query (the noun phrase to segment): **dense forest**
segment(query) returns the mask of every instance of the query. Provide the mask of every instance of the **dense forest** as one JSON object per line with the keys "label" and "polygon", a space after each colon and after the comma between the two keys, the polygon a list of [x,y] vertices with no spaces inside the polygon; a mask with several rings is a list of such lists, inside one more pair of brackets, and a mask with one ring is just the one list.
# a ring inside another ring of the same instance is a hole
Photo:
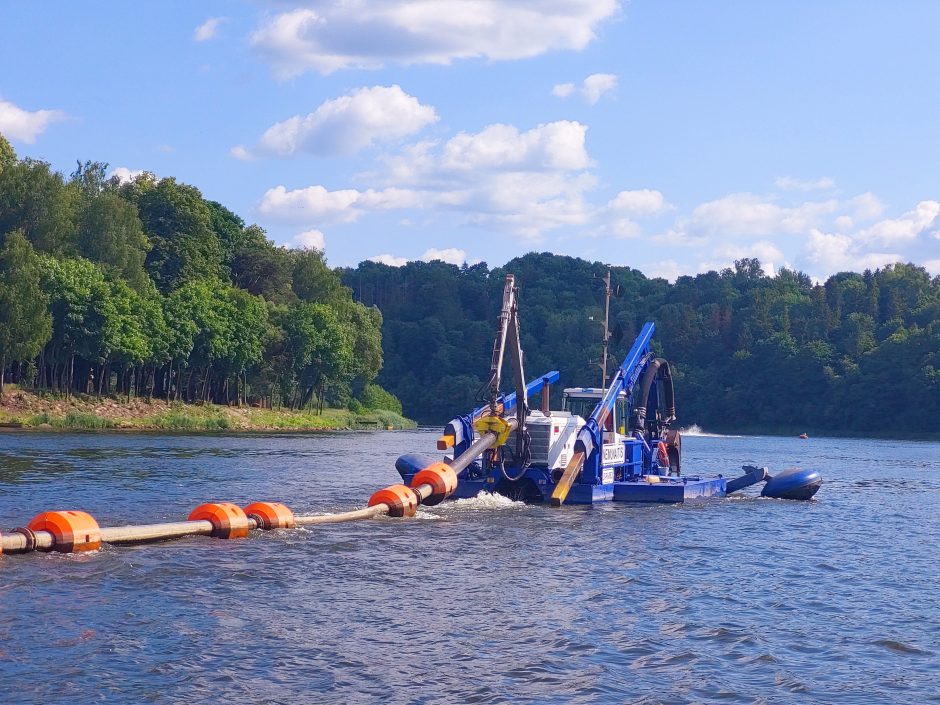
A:
{"label": "dense forest", "polygon": [[[529,378],[557,368],[568,386],[598,385],[606,264],[546,253],[531,253],[492,270],[485,264],[459,267],[438,261],[394,267],[367,261],[353,269],[331,270],[320,251],[280,248],[221,204],[205,199],[195,187],[145,173],[128,182],[106,177],[107,165],[85,161],[67,178],[40,160],[20,159],[0,135],[0,396],[5,381],[62,394],[144,395],[184,401],[318,408],[325,404],[395,410],[435,424],[470,408],[487,371],[504,275],[512,272],[521,286],[522,336]],[[657,322],[656,351],[673,362],[681,422],[718,430],[791,430],[913,434],[940,433],[940,279],[911,264],[897,264],[873,272],[836,274],[820,285],[795,270],[766,275],[757,260],[747,259],[724,271],[681,277],[673,284],[627,267],[610,268],[617,295],[611,302],[612,354],[619,360],[646,319]]]}
{"label": "dense forest", "polygon": [[324,404],[402,410],[393,397],[373,383],[382,365],[381,315],[377,308],[357,303],[318,250],[294,250],[276,246],[257,225],[249,225],[218,202],[207,200],[192,186],[144,173],[128,183],[107,175],[106,164],[82,162],[67,179],[41,160],[20,159],[0,134],[0,396],[5,382],[60,393],[144,395],[174,400],[322,409]]}
{"label": "dense forest", "polygon": [[[618,363],[646,319],[657,322],[656,350],[674,364],[680,422],[717,430],[935,434],[940,432],[940,276],[932,279],[923,268],[904,263],[862,273],[840,273],[817,285],[805,274],[785,269],[769,277],[756,260],[746,259],[723,271],[680,277],[673,285],[627,267],[611,267],[612,280],[620,295],[611,300],[612,353]],[[605,264],[563,256],[531,253],[491,270],[484,264],[460,268],[440,262],[413,262],[398,268],[366,261],[343,272],[343,280],[359,302],[382,310],[385,361],[378,381],[401,399],[407,415],[423,421],[438,421],[470,408],[487,371],[504,275],[514,273],[521,288],[520,309],[528,378],[558,368],[565,386],[599,386]]]}

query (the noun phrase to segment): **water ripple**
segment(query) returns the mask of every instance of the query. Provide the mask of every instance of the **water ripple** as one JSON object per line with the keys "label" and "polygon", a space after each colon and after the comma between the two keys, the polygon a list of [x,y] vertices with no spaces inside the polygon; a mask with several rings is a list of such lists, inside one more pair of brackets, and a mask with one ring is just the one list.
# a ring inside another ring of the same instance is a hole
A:
{"label": "water ripple", "polygon": [[[746,497],[684,506],[608,506],[556,510],[487,497],[422,508],[417,521],[390,520],[259,534],[250,540],[228,542],[199,538],[78,555],[39,554],[0,558],[0,584],[8,598],[0,610],[0,682],[16,688],[16,702],[163,703],[237,700],[258,703],[907,703],[940,702],[940,608],[932,597],[939,579],[935,549],[940,543],[940,444],[887,441],[689,437],[684,444],[688,468],[729,474],[748,461],[778,469],[798,463],[819,468],[826,480],[817,502],[801,503]],[[0,434],[0,516],[7,525],[22,525],[42,509],[75,507],[89,510],[104,524],[178,520],[203,500],[284,501],[301,513],[318,513],[360,506],[375,489],[393,483],[396,455],[433,447],[435,431],[385,434],[215,436],[56,434]]]}

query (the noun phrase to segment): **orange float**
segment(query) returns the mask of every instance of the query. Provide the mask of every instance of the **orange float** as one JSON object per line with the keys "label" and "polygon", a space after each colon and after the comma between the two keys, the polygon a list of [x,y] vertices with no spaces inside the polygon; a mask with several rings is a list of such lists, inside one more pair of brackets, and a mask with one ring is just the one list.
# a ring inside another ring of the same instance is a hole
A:
{"label": "orange float", "polygon": [[248,535],[249,528],[248,519],[245,512],[235,504],[226,502],[206,503],[199,506],[190,513],[188,521],[198,521],[203,520],[211,522],[213,526],[212,536],[225,539],[242,538]]}
{"label": "orange float", "polygon": [[374,506],[381,503],[386,504],[389,508],[388,516],[397,517],[411,517],[415,515],[419,501],[415,492],[410,488],[402,484],[396,484],[375,492],[369,499],[368,506]]}
{"label": "orange float", "polygon": [[244,513],[250,518],[254,518],[259,528],[265,530],[280,528],[293,528],[295,524],[293,512],[284,504],[275,502],[256,502],[244,507]]}
{"label": "orange float", "polygon": [[442,462],[437,462],[417,472],[411,482],[411,487],[415,488],[422,484],[432,485],[432,494],[423,501],[424,505],[433,506],[438,504],[455,491],[458,483],[457,473],[450,466]]}
{"label": "orange float", "polygon": [[69,510],[70,511],[53,511],[41,513],[31,520],[27,528],[33,532],[44,531],[52,534],[54,538],[54,545],[51,550],[66,553],[99,550],[101,543],[100,527],[94,518],[86,512]]}
{"label": "orange float", "polygon": [[668,449],[666,443],[661,440],[658,444],[658,461],[659,465],[663,467],[667,467],[671,464],[669,462]]}

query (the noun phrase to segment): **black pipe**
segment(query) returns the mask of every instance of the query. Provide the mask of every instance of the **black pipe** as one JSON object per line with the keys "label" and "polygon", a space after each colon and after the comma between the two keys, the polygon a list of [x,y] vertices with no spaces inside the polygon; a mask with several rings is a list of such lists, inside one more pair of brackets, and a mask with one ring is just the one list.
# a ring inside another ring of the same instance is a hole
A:
{"label": "black pipe", "polygon": [[670,364],[666,360],[662,360],[662,380],[664,383],[664,399],[666,407],[666,412],[664,422],[669,424],[676,419],[676,409],[674,387]]}
{"label": "black pipe", "polygon": [[763,481],[771,479],[767,468],[752,466],[742,466],[745,474],[738,478],[726,481],[726,494],[730,494]]}
{"label": "black pipe", "polygon": [[649,364],[644,372],[634,407],[634,416],[633,431],[643,431],[645,427],[648,400],[654,379],[659,376],[664,385],[664,397],[666,408],[665,423],[675,420],[676,413],[674,387],[671,371],[668,361],[661,358],[655,358]]}

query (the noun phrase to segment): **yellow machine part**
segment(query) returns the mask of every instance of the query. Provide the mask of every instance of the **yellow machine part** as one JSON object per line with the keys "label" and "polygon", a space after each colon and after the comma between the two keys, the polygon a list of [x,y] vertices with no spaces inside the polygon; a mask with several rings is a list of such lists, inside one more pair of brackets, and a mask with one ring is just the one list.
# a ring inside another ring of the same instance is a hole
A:
{"label": "yellow machine part", "polygon": [[511,432],[511,428],[508,422],[503,418],[496,416],[482,416],[474,422],[474,429],[480,434],[489,433],[493,433],[498,437],[494,446],[501,446],[505,444]]}

